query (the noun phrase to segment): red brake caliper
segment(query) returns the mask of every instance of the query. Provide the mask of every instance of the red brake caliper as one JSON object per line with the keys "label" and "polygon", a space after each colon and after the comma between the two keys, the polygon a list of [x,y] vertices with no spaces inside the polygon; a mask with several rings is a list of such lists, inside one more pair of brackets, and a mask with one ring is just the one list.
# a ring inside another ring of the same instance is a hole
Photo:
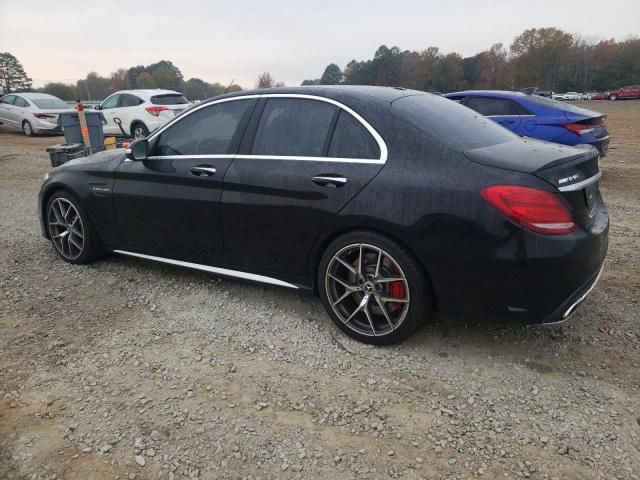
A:
{"label": "red brake caliper", "polygon": [[[390,283],[390,298],[406,299],[406,292],[405,285],[403,281],[396,281]],[[392,308],[397,309],[402,307],[402,303],[398,302],[391,302]]]}

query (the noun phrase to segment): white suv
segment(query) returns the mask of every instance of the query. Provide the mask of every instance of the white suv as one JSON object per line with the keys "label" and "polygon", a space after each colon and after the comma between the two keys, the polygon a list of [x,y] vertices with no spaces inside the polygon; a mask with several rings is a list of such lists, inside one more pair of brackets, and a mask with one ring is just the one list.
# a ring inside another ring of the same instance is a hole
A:
{"label": "white suv", "polygon": [[[136,138],[146,137],[150,132],[167,123],[190,106],[190,103],[181,93],[169,90],[155,89],[151,90],[121,90],[108,97],[96,108],[102,112],[107,121],[103,129],[106,135],[122,135],[124,129],[124,134]],[[123,130],[118,125],[114,119],[119,119]]]}

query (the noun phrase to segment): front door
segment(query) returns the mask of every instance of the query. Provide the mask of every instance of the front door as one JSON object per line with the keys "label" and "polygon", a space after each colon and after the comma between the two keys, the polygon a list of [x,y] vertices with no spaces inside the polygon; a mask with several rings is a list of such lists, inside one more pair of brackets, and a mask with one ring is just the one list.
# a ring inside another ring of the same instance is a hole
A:
{"label": "front door", "polygon": [[150,157],[144,161],[124,161],[117,171],[114,190],[116,212],[125,248],[130,251],[205,265],[221,264],[225,262],[222,240],[219,205],[223,179],[238,147],[245,126],[255,101],[251,100],[238,100],[205,105],[186,114],[178,121],[149,139]]}
{"label": "front door", "polygon": [[[318,100],[273,96],[261,101],[248,129],[239,155],[235,158],[226,175],[221,203],[225,248],[232,268],[245,271],[285,274],[303,277],[308,276],[309,252],[324,227],[381,169],[385,161],[380,146],[360,120],[336,105]],[[262,107],[262,115],[256,115]]]}
{"label": "front door", "polygon": [[115,135],[122,134],[120,130],[116,123],[115,124],[114,119],[117,115],[118,107],[122,94],[114,94],[106,99],[100,106],[100,111],[102,111],[107,123],[103,127],[103,131],[105,135]]}

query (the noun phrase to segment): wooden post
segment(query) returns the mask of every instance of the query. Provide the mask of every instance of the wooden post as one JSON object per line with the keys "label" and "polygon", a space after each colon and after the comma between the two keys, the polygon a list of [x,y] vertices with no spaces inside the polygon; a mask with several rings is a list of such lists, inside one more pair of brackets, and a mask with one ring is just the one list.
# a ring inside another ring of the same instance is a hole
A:
{"label": "wooden post", "polygon": [[76,107],[78,113],[82,136],[84,145],[89,149],[92,147],[90,139],[89,130],[87,126],[86,118],[83,104],[78,100]]}

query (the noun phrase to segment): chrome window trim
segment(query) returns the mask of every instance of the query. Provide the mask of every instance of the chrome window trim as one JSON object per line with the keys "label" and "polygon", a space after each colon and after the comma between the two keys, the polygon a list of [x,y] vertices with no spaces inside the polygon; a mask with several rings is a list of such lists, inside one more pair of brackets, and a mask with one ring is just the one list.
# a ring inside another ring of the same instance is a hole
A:
{"label": "chrome window trim", "polygon": [[114,250],[114,253],[119,254],[136,257],[159,262],[208,272],[263,283],[296,289],[300,288],[293,284],[274,278],[257,274],[250,273],[205,265],[189,262],[161,257],[126,251],[120,250]]}
{"label": "chrome window trim", "polygon": [[533,114],[519,115],[515,114],[517,115],[486,115],[487,118],[498,117],[533,117],[537,116]]}
{"label": "chrome window trim", "polygon": [[294,156],[284,156],[262,155],[235,155],[235,158],[246,159],[276,160],[289,161],[306,161],[325,162],[348,163],[373,164],[384,164],[385,162],[381,160],[371,159],[346,158],[332,157],[316,157]]}
{"label": "chrome window trim", "polygon": [[380,157],[377,159],[349,159],[333,157],[309,157],[287,156],[249,155],[200,155],[194,156],[190,155],[154,156],[149,157],[149,159],[174,159],[187,157],[190,158],[255,158],[285,160],[320,161],[330,161],[350,163],[372,163],[385,164],[388,156],[388,149],[385,142],[379,134],[364,118],[347,106],[335,100],[328,98],[315,95],[303,94],[271,93],[273,94],[258,94],[248,95],[226,98],[206,103],[193,108],[176,117],[159,129],[154,132],[148,137],[148,141],[152,141],[165,130],[176,122],[201,109],[214,105],[231,101],[266,98],[297,98],[314,100],[332,104],[340,109],[344,110],[358,120],[374,138],[378,145],[380,150]]}
{"label": "chrome window trim", "polygon": [[565,186],[559,187],[558,188],[561,192],[574,191],[579,190],[586,186],[596,182],[601,178],[602,173],[598,172],[597,174],[582,181],[577,183]]}

